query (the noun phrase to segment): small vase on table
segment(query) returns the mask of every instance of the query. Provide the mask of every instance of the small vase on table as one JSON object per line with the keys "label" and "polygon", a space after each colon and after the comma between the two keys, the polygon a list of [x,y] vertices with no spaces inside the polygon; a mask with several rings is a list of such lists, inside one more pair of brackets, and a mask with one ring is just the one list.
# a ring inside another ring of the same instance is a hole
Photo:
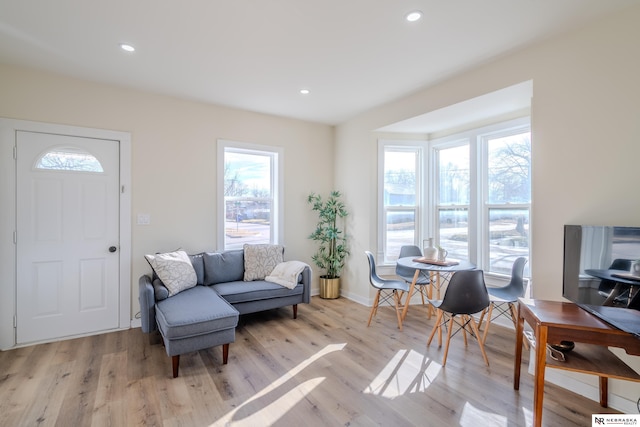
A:
{"label": "small vase on table", "polygon": [[438,250],[433,244],[433,238],[428,238],[423,241],[424,247],[423,252],[424,258],[432,260],[437,260],[438,258]]}

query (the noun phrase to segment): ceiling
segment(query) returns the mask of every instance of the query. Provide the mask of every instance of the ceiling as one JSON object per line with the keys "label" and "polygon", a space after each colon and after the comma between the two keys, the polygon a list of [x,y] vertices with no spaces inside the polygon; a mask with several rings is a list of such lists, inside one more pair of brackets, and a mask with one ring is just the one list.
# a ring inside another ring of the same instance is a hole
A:
{"label": "ceiling", "polygon": [[458,132],[465,128],[481,126],[486,121],[494,121],[498,117],[506,121],[508,115],[525,111],[530,114],[531,100],[533,93],[533,82],[530,80],[508,87],[432,111],[376,129],[379,132],[414,134],[425,134],[432,137],[439,132]]}
{"label": "ceiling", "polygon": [[[0,63],[32,67],[91,81],[107,83],[209,103],[328,124],[338,124],[368,109],[398,98],[494,58],[637,3],[637,0],[375,0],[113,0],[105,1],[69,0],[0,0]],[[425,13],[421,20],[411,23],[403,19],[408,12],[417,9]],[[137,49],[132,53],[123,52],[118,46],[127,42]],[[303,87],[311,91],[306,96],[298,93]]]}

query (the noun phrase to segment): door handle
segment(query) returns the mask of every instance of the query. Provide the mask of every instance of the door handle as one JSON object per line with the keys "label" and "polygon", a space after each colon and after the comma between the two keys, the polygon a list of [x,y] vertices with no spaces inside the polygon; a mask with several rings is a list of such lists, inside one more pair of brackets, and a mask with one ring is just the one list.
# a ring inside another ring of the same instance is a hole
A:
{"label": "door handle", "polygon": [[117,251],[117,247],[116,246],[112,246],[108,248],[109,252],[113,253]]}

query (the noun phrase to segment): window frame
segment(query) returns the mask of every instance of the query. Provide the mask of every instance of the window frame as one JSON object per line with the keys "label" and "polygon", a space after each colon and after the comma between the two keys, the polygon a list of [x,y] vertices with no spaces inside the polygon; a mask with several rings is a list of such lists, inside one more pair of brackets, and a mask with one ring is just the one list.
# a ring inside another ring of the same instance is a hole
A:
{"label": "window frame", "polygon": [[[384,197],[384,156],[386,147],[406,148],[414,147],[421,152],[420,170],[416,173],[421,185],[417,204],[416,243],[420,248],[424,239],[434,236],[435,244],[440,243],[439,208],[449,208],[458,206],[440,205],[437,192],[439,191],[438,150],[469,144],[470,192],[468,210],[469,235],[468,240],[469,260],[484,270],[490,275],[505,276],[499,273],[492,273],[488,271],[490,259],[488,231],[489,227],[489,209],[498,206],[484,202],[488,194],[487,179],[488,172],[487,143],[488,139],[531,131],[531,117],[527,115],[514,119],[506,120],[430,140],[388,139],[382,138],[378,139],[378,216],[377,227],[378,257],[382,268],[395,266],[386,252],[386,233]],[[529,212],[529,224],[531,220],[532,200],[528,203],[507,204],[508,208],[527,208]],[[529,260],[531,260],[531,237],[528,243]],[[527,272],[530,271],[531,261],[527,265]]]}
{"label": "window frame", "polygon": [[[478,140],[478,145],[482,151],[482,155],[480,156],[482,180],[480,191],[480,203],[479,214],[484,228],[480,240],[482,249],[478,255],[483,269],[489,274],[499,275],[500,273],[491,270],[491,242],[489,230],[491,226],[490,221],[490,212],[492,209],[501,210],[523,209],[528,210],[529,226],[531,222],[531,217],[532,199],[528,203],[520,202],[515,202],[493,203],[489,202],[489,142],[492,140],[516,135],[524,133],[531,133],[530,117],[518,119],[479,129]],[[531,234],[529,231],[528,247],[528,260],[530,260],[531,254]],[[528,276],[530,271],[530,261],[525,266],[525,276]]]}
{"label": "window frame", "polygon": [[[390,258],[387,252],[387,225],[386,220],[388,211],[413,212],[415,216],[414,244],[422,248],[423,232],[431,219],[425,210],[423,201],[427,200],[429,192],[429,181],[425,182],[426,164],[429,158],[428,149],[428,142],[424,140],[379,139],[378,144],[378,201],[378,244],[379,252],[376,257],[381,265],[395,264],[395,258]],[[416,152],[416,204],[409,206],[400,206],[386,207],[385,202],[384,190],[385,176],[385,155],[388,149],[396,151]]]}
{"label": "window frame", "polygon": [[[456,134],[430,141],[433,156],[437,159],[437,150],[454,146],[464,139],[468,140],[470,156],[470,183],[469,226],[468,237],[470,261],[477,265],[489,275],[501,276],[505,274],[490,271],[489,209],[528,209],[530,223],[532,200],[528,203],[496,204],[488,203],[488,141],[493,139],[521,133],[531,132],[530,116],[527,116],[472,129]],[[439,225],[435,217],[434,224],[437,244],[440,240],[439,231]],[[432,173],[436,180],[440,177],[435,163]],[[528,240],[528,247],[529,261],[531,254],[531,239]],[[530,272],[530,261],[525,269]],[[436,206],[437,198],[430,201]]]}
{"label": "window frame", "polygon": [[[434,244],[439,245],[441,241],[441,229],[439,219],[441,210],[455,209],[457,210],[462,209],[467,211],[467,232],[468,236],[467,247],[467,257],[473,262],[476,245],[476,240],[475,236],[471,231],[471,224],[475,222],[476,215],[473,208],[474,201],[477,197],[477,193],[472,183],[477,169],[477,165],[473,158],[476,154],[474,145],[472,142],[472,134],[465,133],[453,135],[446,138],[440,142],[434,141],[430,143],[430,150],[434,159],[432,170],[430,171],[434,185],[434,193],[431,201],[434,213],[432,233],[434,238]],[[448,149],[452,149],[463,146],[468,146],[469,158],[469,199],[468,203],[462,204],[445,204],[440,202],[440,190],[439,151]]]}
{"label": "window frame", "polygon": [[270,239],[269,244],[284,244],[283,234],[284,212],[283,203],[284,197],[284,181],[283,177],[284,169],[284,151],[282,147],[263,145],[229,140],[219,139],[217,143],[217,210],[218,214],[217,227],[218,235],[217,242],[219,250],[242,249],[243,243],[227,246],[225,236],[225,227],[226,223],[225,204],[226,199],[224,193],[225,184],[224,180],[225,160],[225,154],[229,151],[248,154],[269,156],[271,164],[271,186],[273,193],[271,199],[272,208],[270,226]]}

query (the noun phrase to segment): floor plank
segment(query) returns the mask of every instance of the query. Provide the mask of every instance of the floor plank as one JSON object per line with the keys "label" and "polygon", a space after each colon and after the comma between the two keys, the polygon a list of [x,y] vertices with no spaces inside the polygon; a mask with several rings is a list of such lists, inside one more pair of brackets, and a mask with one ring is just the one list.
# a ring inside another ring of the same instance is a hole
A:
{"label": "floor plank", "polygon": [[[222,349],[218,347],[181,356],[180,377],[172,379],[170,359],[156,338],[136,329],[16,349],[0,353],[0,426],[100,426],[104,425],[209,426],[301,425],[306,426],[435,426],[450,425],[473,426],[526,426],[531,424],[533,380],[524,367],[520,391],[513,391],[514,331],[493,325],[486,343],[490,366],[485,365],[477,344],[471,340],[466,348],[460,335],[452,339],[446,369],[441,366],[443,351],[435,341],[427,348],[426,341],[435,319],[427,320],[426,307],[416,306],[410,309],[402,331],[397,328],[394,309],[382,306],[369,328],[366,324],[370,309],[343,298],[327,301],[314,296],[311,304],[299,306],[298,319],[292,319],[290,307],[241,317],[227,365],[222,365]],[[600,407],[597,403],[550,384],[545,389],[544,426],[590,426],[592,413],[615,412]],[[525,364],[529,354],[524,351]]]}

